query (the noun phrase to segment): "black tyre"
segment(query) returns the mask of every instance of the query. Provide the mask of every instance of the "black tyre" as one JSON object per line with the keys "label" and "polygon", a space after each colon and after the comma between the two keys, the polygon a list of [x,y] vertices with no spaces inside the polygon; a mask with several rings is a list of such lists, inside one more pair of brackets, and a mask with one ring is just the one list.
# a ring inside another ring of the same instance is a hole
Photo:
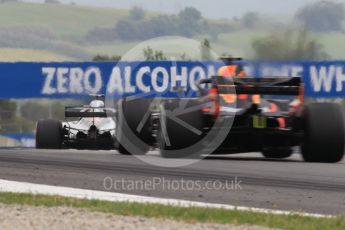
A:
{"label": "black tyre", "polygon": [[271,149],[267,149],[262,152],[262,154],[265,158],[274,159],[281,159],[288,158],[293,154],[293,150],[290,148],[279,149],[277,148],[273,148]]}
{"label": "black tyre", "polygon": [[117,148],[118,152],[122,155],[132,155],[124,146],[119,143],[118,142],[118,147]]}
{"label": "black tyre", "polygon": [[303,122],[303,126],[305,133],[304,141],[301,147],[303,157],[305,161],[310,162],[333,163],[341,161],[344,155],[345,138],[344,129],[344,121],[342,108],[340,105],[331,103],[314,103],[305,106],[302,114]]}
{"label": "black tyre", "polygon": [[[176,99],[171,99],[173,100],[168,100],[163,104],[161,106],[160,128],[158,136],[160,148],[161,155],[165,158],[175,158],[196,157],[195,153],[184,151],[184,149],[189,147],[195,144],[200,141],[203,136],[203,115],[201,109],[202,108],[198,108],[200,103],[198,101],[185,99],[186,100]],[[170,113],[181,106],[183,104],[185,106],[184,111],[181,115],[177,115],[174,120],[166,114]]]}
{"label": "black tyre", "polygon": [[120,153],[126,155],[144,155],[149,151],[152,144],[153,140],[151,129],[151,111],[150,107],[152,100],[148,99],[131,99],[125,98],[119,102],[118,109],[117,130],[116,134],[117,142],[117,148]]}
{"label": "black tyre", "polygon": [[59,149],[62,147],[63,135],[63,131],[62,124],[60,121],[54,120],[39,120],[37,124],[36,133],[36,148],[39,149]]}

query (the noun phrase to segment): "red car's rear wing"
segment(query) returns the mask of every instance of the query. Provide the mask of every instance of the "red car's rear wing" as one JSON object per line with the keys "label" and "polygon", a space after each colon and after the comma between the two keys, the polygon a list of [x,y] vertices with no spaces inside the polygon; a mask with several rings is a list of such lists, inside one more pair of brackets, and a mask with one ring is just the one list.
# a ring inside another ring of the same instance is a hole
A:
{"label": "red car's rear wing", "polygon": [[248,94],[252,95],[256,94],[261,95],[286,95],[297,96],[301,94],[303,85],[302,79],[298,77],[262,77],[258,78],[248,77],[229,77],[215,76],[211,78],[211,82],[213,86],[217,88],[219,93],[222,94],[236,93],[239,94]]}

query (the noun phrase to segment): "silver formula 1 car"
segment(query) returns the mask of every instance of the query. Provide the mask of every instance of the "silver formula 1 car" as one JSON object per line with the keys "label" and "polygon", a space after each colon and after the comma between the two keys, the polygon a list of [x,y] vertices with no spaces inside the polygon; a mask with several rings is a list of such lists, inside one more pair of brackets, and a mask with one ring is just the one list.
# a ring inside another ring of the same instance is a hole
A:
{"label": "silver formula 1 car", "polygon": [[73,119],[70,121],[62,121],[49,119],[45,120],[39,120],[37,124],[36,133],[36,147],[39,149],[57,149],[64,148],[87,149],[102,149],[109,150],[115,148],[115,135],[116,123],[113,118],[115,114],[114,109],[105,107],[104,96],[100,95],[93,95],[93,99],[89,105],[79,106],[70,106],[65,108],[65,119]]}

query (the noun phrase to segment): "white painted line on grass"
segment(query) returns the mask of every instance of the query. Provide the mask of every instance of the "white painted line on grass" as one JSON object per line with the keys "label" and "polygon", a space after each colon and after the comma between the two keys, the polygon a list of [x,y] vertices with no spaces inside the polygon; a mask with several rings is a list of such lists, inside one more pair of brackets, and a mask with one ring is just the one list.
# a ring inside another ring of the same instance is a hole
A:
{"label": "white painted line on grass", "polygon": [[257,208],[245,207],[221,204],[208,203],[174,199],[167,199],[133,195],[118,193],[98,191],[65,187],[59,186],[42,185],[24,182],[20,182],[4,180],[0,180],[0,192],[20,193],[27,194],[46,195],[50,195],[81,199],[96,200],[115,202],[125,202],[147,204],[158,204],[182,207],[193,207],[212,208],[230,210],[246,211],[282,215],[296,215],[308,217],[325,218],[333,217],[334,216],[326,215],[309,213],[295,212],[276,210]]}

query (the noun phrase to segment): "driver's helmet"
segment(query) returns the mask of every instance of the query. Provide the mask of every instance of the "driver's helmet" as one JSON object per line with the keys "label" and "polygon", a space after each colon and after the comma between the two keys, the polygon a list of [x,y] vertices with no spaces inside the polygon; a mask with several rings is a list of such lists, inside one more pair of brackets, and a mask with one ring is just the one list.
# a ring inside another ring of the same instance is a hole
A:
{"label": "driver's helmet", "polygon": [[224,66],[220,68],[219,67],[218,74],[219,76],[228,77],[245,77],[246,75],[243,65],[243,64],[237,62],[235,61],[240,61],[243,59],[230,56],[229,57],[223,56],[225,57],[220,57],[220,59],[224,64]]}
{"label": "driver's helmet", "polygon": [[102,100],[93,100],[92,102],[91,100],[90,107],[95,108],[102,108],[106,105],[105,104]]}

